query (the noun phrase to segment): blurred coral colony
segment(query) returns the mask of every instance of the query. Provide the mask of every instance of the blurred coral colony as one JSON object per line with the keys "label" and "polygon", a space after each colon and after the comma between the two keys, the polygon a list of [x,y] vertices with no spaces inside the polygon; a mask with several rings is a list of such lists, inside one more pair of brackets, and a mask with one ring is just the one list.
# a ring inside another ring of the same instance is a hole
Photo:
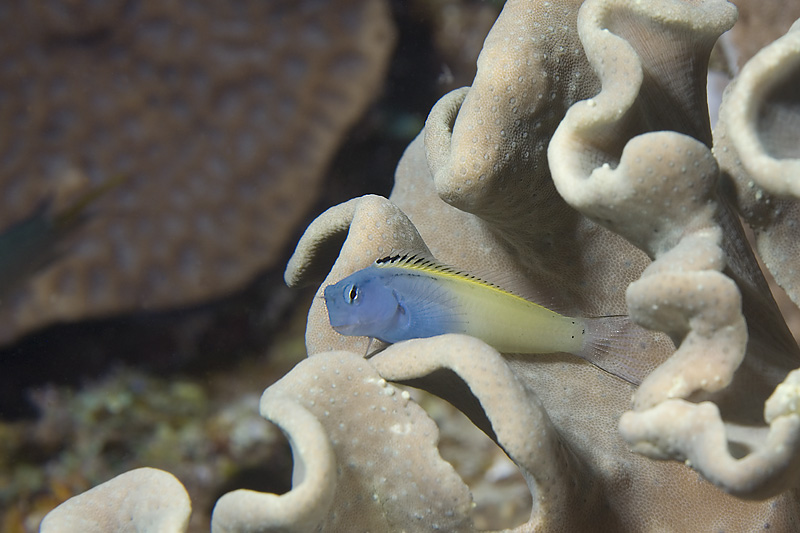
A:
{"label": "blurred coral colony", "polygon": [[[0,529],[5,532],[490,531],[799,531],[800,522],[800,216],[800,3],[709,0],[445,0],[107,1],[13,0],[0,4],[0,202],[0,359]],[[436,260],[581,318],[626,315],[641,327],[624,339],[647,373],[641,383],[630,384],[570,354],[506,354],[468,335],[451,334],[387,344],[375,339],[339,335],[329,323],[322,290],[374,261],[400,251]]]}

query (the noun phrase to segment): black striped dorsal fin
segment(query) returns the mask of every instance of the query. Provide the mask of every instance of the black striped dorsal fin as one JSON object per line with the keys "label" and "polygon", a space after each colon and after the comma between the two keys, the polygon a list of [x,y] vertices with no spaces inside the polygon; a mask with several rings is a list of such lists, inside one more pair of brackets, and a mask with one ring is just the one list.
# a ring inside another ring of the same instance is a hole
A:
{"label": "black striped dorsal fin", "polygon": [[562,308],[556,296],[546,292],[544,296],[536,292],[521,294],[516,291],[504,288],[502,283],[497,283],[493,281],[487,281],[487,277],[460,270],[425,257],[412,253],[397,252],[397,253],[376,260],[374,264],[379,268],[396,267],[406,268],[421,272],[434,273],[489,287],[509,295],[522,299],[560,314],[569,314],[570,310]]}
{"label": "black striped dorsal fin", "polygon": [[375,265],[379,267],[402,267],[424,272],[435,273],[441,274],[446,276],[455,277],[470,281],[474,283],[485,285],[516,296],[513,292],[508,291],[499,286],[473,274],[472,274],[415,254],[401,253],[384,257],[375,261]]}

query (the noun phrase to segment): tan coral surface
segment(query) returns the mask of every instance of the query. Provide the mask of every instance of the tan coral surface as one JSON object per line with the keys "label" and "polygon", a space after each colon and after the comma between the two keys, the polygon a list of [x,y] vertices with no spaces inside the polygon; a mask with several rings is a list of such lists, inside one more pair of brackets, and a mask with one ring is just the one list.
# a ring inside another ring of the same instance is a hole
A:
{"label": "tan coral surface", "polygon": [[[601,0],[546,2],[509,0],[486,41],[473,86],[447,94],[432,110],[423,133],[410,145],[398,166],[391,198],[368,195],[331,208],[309,226],[285,272],[289,285],[330,284],[396,250],[431,256],[456,267],[493,276],[489,280],[568,311],[590,316],[625,313],[653,331],[639,331],[616,348],[630,350],[654,369],[638,389],[568,354],[500,354],[473,337],[450,335],[397,343],[363,361],[370,339],[338,335],[330,326],[322,298],[316,298],[309,313],[306,341],[310,358],[262,397],[262,413],[281,424],[297,402],[319,414],[295,427],[284,426],[290,440],[308,438],[303,449],[326,448],[310,458],[296,441],[298,461],[332,471],[330,447],[356,419],[360,430],[380,432],[385,420],[412,410],[409,403],[364,417],[372,401],[344,410],[340,404],[363,394],[350,364],[367,374],[423,388],[451,401],[506,451],[527,480],[533,501],[530,519],[515,531],[797,531],[800,526],[800,386],[800,354],[772,298],[739,222],[747,207],[732,191],[714,151],[704,92],[708,57],[715,39],[735,23],[736,9],[725,1]],[[237,508],[234,531],[281,530],[316,524],[320,530],[334,529],[353,504],[329,505],[331,496],[311,498],[304,508],[273,506],[269,517],[259,512],[276,495],[231,493],[221,500]],[[329,494],[331,481],[348,494],[360,480],[361,491],[350,497],[364,512],[349,526],[369,528],[396,513],[373,505],[375,472],[367,468],[357,480],[350,476],[375,454],[388,452],[405,426],[396,424],[367,451],[334,456],[341,466],[314,487],[303,486],[304,475],[297,476],[293,490],[276,498],[289,502],[310,492]],[[387,479],[397,482],[396,460],[404,461],[406,485],[394,485],[404,499],[409,490],[424,496],[439,485],[427,476],[436,438],[424,434],[387,463]],[[430,530],[438,516],[425,508],[401,524],[407,530]],[[469,530],[469,517],[458,504],[450,517]],[[330,363],[338,357],[344,371],[331,376]],[[753,57],[753,65],[772,61],[766,51]],[[289,391],[293,397],[280,404],[269,401]],[[325,418],[335,412],[341,415],[338,428]],[[793,66],[793,56],[776,64]]]}
{"label": "tan coral surface", "polygon": [[[392,199],[403,212],[376,198],[364,198],[348,207],[349,234],[325,286],[392,249],[415,249],[467,270],[499,270],[512,285],[525,278],[548,294],[555,284],[568,301],[559,303],[586,313],[611,314],[620,291],[627,288],[627,305],[634,319],[668,334],[680,349],[654,371],[635,395],[636,410],[622,417],[622,435],[639,451],[658,458],[686,459],[709,479],[737,495],[760,499],[780,494],[792,485],[797,438],[793,414],[780,409],[771,431],[759,414],[768,396],[800,359],[728,204],[716,197],[717,166],[709,149],[711,138],[704,96],[706,62],[715,39],[735,21],[735,10],[726,2],[704,2],[694,6],[680,2],[586,2],[578,17],[561,8],[510,1],[487,40],[473,87],[445,96],[433,110],[426,126],[425,148],[432,178],[426,181],[418,141],[411,146],[399,167]],[[704,501],[716,500],[725,513],[690,513],[683,528],[748,528],[760,523],[788,531],[798,515],[791,491],[769,503],[746,506],[708,485],[697,485]],[[629,454],[623,443],[598,445],[608,428],[572,422],[585,405],[600,406],[588,399],[571,409],[565,399],[547,411],[574,447],[599,454],[588,461],[600,479],[613,480],[614,474],[600,466]],[[616,517],[626,529],[651,529],[683,512],[678,507],[645,514],[648,478],[671,479],[680,487],[685,466],[657,473],[661,463],[638,462],[626,475],[643,500],[615,500]],[[558,375],[552,359],[513,357],[508,364],[548,402],[547,374],[557,374],[560,397],[568,383],[588,383],[582,365]],[[310,312],[307,336],[310,353],[345,346],[362,351],[367,340],[341,338],[330,330],[321,301]],[[656,262],[650,265],[628,244],[567,208],[553,192],[547,167],[554,173],[559,192],[573,207],[642,248]],[[665,342],[656,337],[644,343],[642,355],[662,364]],[[463,396],[452,398],[445,384],[429,379],[424,384],[469,411],[474,408]],[[550,36],[539,49],[520,33],[539,27]],[[533,135],[529,128],[560,128],[549,147],[549,166],[545,166],[541,147],[548,147],[548,129]],[[680,397],[717,403],[687,404],[688,410],[665,412]],[[619,416],[628,404],[625,396],[605,406]],[[581,79],[561,86],[577,92],[550,90],[552,80]],[[582,46],[569,41],[569,22],[576,23]],[[306,236],[310,242],[325,233],[312,226]],[[573,106],[561,121],[572,99],[587,98]],[[611,274],[631,276],[609,284]],[[721,412],[708,411],[710,405],[719,405]]]}
{"label": "tan coral surface", "polygon": [[149,531],[167,533],[177,533],[185,531],[191,511],[191,504],[183,485],[171,474],[152,468],[139,468],[120,475],[84,493],[69,500],[52,511],[42,522],[40,532],[45,533],[73,532],[96,533],[112,531],[125,532]]}
{"label": "tan coral surface", "polygon": [[742,70],[724,95],[721,121],[714,133],[714,151],[744,218],[753,227],[759,254],[779,284],[796,304],[800,304],[800,270],[796,262],[800,249],[800,182],[800,144],[796,135],[800,126],[800,93],[796,90],[800,82],[800,22],[796,22],[787,34],[759,52]]}
{"label": "tan coral surface", "polygon": [[223,496],[216,505],[212,522],[213,531],[222,533],[248,530],[254,526],[300,532],[316,530],[340,531],[355,528],[359,530],[396,531],[410,524],[435,530],[460,531],[465,529],[465,517],[472,503],[469,492],[450,464],[442,460],[437,450],[438,430],[422,409],[410,400],[409,394],[390,384],[361,356],[346,352],[332,352],[302,361],[289,375],[265,391],[261,401],[261,413],[285,431],[293,447],[294,465],[293,490],[282,496],[239,490]]}
{"label": "tan coral surface", "polygon": [[328,162],[344,133],[376,94],[393,44],[393,29],[384,0],[345,0],[333,2],[70,2],[5,2],[0,9],[0,83],[2,87],[0,149],[0,227],[27,215],[43,198],[60,195],[69,176],[79,175],[95,185],[122,174],[128,181],[95,203],[90,222],[80,229],[59,261],[16,292],[0,308],[0,343],[8,342],[27,330],[55,321],[192,304],[240,288],[260,270],[275,264],[298,222],[311,206]]}

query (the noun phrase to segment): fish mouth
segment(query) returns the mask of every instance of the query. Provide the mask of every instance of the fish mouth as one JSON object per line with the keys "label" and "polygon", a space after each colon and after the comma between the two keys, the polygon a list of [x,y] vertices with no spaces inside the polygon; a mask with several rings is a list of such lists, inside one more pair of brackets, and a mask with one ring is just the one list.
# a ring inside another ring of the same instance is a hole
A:
{"label": "fish mouth", "polygon": [[329,287],[325,291],[326,293],[325,298],[328,317],[331,327],[337,332],[344,335],[355,335],[354,330],[360,323],[343,320],[350,318],[347,313],[342,313],[335,299],[329,298],[328,292]]}
{"label": "fish mouth", "polygon": [[324,288],[323,293],[327,305],[330,305],[334,298],[333,292],[332,292],[335,286],[336,285],[329,285]]}
{"label": "fish mouth", "polygon": [[336,325],[332,323],[331,326],[337,333],[348,336],[364,336],[356,331],[355,330],[358,324],[338,324]]}

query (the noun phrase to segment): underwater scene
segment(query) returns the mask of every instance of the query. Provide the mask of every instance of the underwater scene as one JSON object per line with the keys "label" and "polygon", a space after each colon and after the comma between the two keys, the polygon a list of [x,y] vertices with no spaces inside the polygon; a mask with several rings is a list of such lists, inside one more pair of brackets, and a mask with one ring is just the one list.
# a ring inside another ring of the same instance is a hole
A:
{"label": "underwater scene", "polygon": [[0,4],[0,532],[54,532],[453,531],[800,532],[800,1],[767,0],[172,0],[10,0]]}

